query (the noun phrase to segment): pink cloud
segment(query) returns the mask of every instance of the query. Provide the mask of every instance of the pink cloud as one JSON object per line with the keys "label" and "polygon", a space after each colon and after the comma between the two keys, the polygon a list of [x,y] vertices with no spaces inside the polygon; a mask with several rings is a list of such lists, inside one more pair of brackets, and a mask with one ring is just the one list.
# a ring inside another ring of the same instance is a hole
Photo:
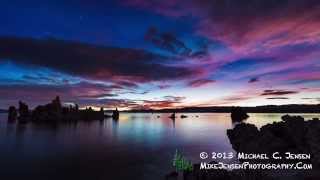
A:
{"label": "pink cloud", "polygon": [[216,82],[215,80],[205,79],[199,79],[191,81],[188,85],[192,87],[199,87],[214,83]]}
{"label": "pink cloud", "polygon": [[188,16],[197,18],[198,22],[195,27],[197,33],[211,39],[220,41],[224,43],[235,51],[247,54],[251,52],[267,49],[285,46],[290,46],[300,44],[315,44],[320,42],[320,20],[320,3],[316,1],[307,1],[293,0],[288,3],[284,2],[262,1],[243,1],[233,0],[229,1],[213,0],[189,0],[185,1],[181,0],[154,1],[144,0],[124,0],[125,4],[149,10],[156,13],[167,16],[177,18]]}

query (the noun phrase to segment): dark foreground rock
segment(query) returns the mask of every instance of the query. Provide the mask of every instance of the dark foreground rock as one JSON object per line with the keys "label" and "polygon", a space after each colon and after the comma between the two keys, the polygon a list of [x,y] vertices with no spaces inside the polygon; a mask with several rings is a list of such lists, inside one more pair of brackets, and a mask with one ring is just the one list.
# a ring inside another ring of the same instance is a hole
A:
{"label": "dark foreground rock", "polygon": [[[228,170],[220,169],[200,170],[200,164],[195,164],[192,171],[187,173],[180,173],[180,177],[185,180],[316,180],[320,179],[320,122],[318,118],[306,121],[300,116],[294,116],[284,115],[281,122],[276,122],[262,126],[259,130],[255,125],[244,123],[237,124],[233,129],[227,130],[227,134],[234,150],[238,153],[255,154],[266,154],[270,159],[250,159],[243,160],[239,159],[239,163],[246,162],[260,164],[267,164],[271,163],[278,164],[284,163],[285,164],[301,162],[308,164],[312,164],[312,170],[287,170],[251,170]],[[285,158],[276,160],[272,158],[272,153],[279,152],[281,157],[287,152],[294,154],[311,154],[311,159],[287,159]],[[167,175],[172,179],[179,179],[177,175],[171,176]],[[215,163],[214,161],[209,164]]]}
{"label": "dark foreground rock", "polygon": [[240,122],[248,118],[250,116],[240,107],[233,107],[231,110],[231,117],[232,121],[236,122]]}
{"label": "dark foreground rock", "polygon": [[[234,150],[248,154],[266,154],[270,159],[257,159],[249,160],[251,163],[295,163],[302,162],[308,164],[312,164],[312,170],[301,170],[303,171],[293,170],[298,180],[299,179],[320,179],[320,173],[316,173],[320,171],[320,123],[319,119],[315,118],[311,120],[305,121],[303,117],[299,116],[294,116],[284,115],[281,122],[276,122],[261,127],[260,130],[252,124],[243,123],[236,125],[234,129],[227,130],[227,134]],[[288,159],[288,152],[291,154],[304,154],[311,155],[311,158],[301,159]],[[278,151],[282,159],[273,159],[272,154]],[[242,161],[248,161],[248,160],[239,160]],[[289,179],[284,177],[282,179]]]}
{"label": "dark foreground rock", "polygon": [[320,121],[317,119],[306,121],[300,116],[292,116],[286,115],[282,117],[282,122],[276,122],[262,126],[259,131],[258,128],[251,124],[242,123],[235,126],[235,128],[231,130],[227,130],[227,134],[233,147],[237,152],[252,153],[265,153],[271,155],[275,152],[279,152],[282,154],[289,152],[299,154],[311,154],[312,158],[310,160],[313,165],[320,165]]}

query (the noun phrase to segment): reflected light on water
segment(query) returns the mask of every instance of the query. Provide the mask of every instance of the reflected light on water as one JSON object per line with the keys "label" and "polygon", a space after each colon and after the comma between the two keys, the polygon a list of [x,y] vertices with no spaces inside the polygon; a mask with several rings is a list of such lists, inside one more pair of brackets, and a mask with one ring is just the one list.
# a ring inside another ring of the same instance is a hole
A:
{"label": "reflected light on water", "polygon": [[[45,172],[56,179],[63,178],[59,175],[78,173],[80,177],[85,177],[90,178],[94,175],[108,179],[111,177],[119,179],[128,179],[135,177],[142,180],[147,179],[162,179],[163,175],[172,169],[172,158],[177,149],[184,154],[185,157],[193,162],[200,162],[199,152],[234,152],[225,131],[235,126],[231,123],[230,114],[226,113],[184,113],[189,117],[181,119],[179,113],[174,121],[169,118],[170,114],[164,113],[159,114],[143,113],[121,113],[119,120],[106,119],[102,121],[83,122],[46,126],[33,124],[21,125],[7,123],[7,114],[0,114],[0,169],[6,169],[4,173],[19,179],[24,178],[31,174],[34,176],[41,176],[37,172]],[[250,123],[255,124],[259,128],[265,124],[280,121],[282,114],[250,113],[246,123]],[[320,117],[319,114],[302,114],[305,118],[310,119],[314,117]],[[59,169],[59,174],[50,174],[53,167]],[[15,173],[14,169],[22,169],[20,174]],[[51,167],[43,166],[44,162]],[[90,163],[90,169],[87,168]]]}

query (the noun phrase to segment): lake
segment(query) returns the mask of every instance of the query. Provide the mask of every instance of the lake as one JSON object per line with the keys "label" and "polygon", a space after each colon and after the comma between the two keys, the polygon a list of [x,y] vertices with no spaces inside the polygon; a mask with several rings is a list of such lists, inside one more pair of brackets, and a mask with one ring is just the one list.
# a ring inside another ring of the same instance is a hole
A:
{"label": "lake", "polygon": [[[30,123],[26,125],[20,125],[7,123],[7,114],[0,114],[0,179],[55,179],[75,179],[110,180],[122,179],[151,180],[163,179],[165,174],[173,170],[172,162],[176,149],[194,163],[202,161],[199,157],[199,152],[233,152],[225,131],[233,127],[229,113],[185,113],[188,117],[183,119],[178,118],[174,121],[167,117],[171,114],[162,113],[158,114],[144,113],[121,113],[118,122],[107,118],[103,121],[82,122],[53,125],[38,125]],[[280,120],[282,114],[251,113],[249,119],[245,122],[254,124],[259,127]],[[298,114],[308,119],[320,116],[320,114]]]}

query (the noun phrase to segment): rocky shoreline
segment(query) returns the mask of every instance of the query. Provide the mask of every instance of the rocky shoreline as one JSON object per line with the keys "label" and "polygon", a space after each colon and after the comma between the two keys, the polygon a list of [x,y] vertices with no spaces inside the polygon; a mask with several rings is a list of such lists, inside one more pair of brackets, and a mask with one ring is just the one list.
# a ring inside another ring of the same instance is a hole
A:
{"label": "rocky shoreline", "polygon": [[[304,155],[310,155],[310,158],[300,159],[302,158],[266,159],[256,158],[249,161],[251,163],[293,163],[301,161],[303,162],[312,164],[312,170],[240,170],[230,170],[220,169],[200,170],[200,164],[194,164],[192,172],[184,172],[180,174],[176,172],[171,172],[164,178],[168,180],[170,179],[175,180],[179,179],[190,180],[274,180],[313,180],[320,179],[320,122],[318,118],[307,120],[300,116],[296,116],[284,115],[281,122],[276,122],[262,126],[259,130],[255,125],[244,123],[239,123],[232,129],[227,130],[227,135],[233,148],[237,153],[241,152],[249,154],[264,154],[271,157],[276,151],[277,155],[290,153],[291,157],[293,154]],[[239,163],[249,160],[243,160],[239,159]]]}

